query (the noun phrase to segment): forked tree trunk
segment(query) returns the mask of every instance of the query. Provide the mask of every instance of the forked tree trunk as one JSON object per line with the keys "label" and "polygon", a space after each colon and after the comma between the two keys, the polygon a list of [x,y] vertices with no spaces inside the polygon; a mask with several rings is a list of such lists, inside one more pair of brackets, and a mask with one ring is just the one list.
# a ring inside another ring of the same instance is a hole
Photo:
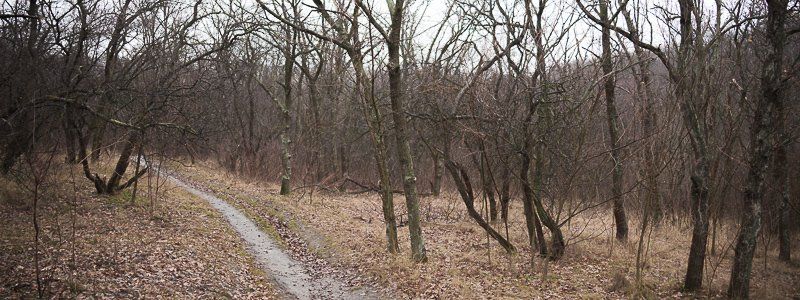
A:
{"label": "forked tree trunk", "polygon": [[[356,94],[361,100],[363,114],[368,126],[368,130],[374,147],[374,156],[380,182],[381,189],[380,193],[385,226],[385,231],[387,239],[387,251],[393,254],[399,253],[399,247],[397,233],[396,217],[394,212],[393,195],[387,162],[387,147],[384,140],[383,117],[377,102],[373,94],[364,69],[363,56],[360,49],[361,45],[358,34],[358,22],[357,18],[353,18],[352,22],[351,37],[353,42],[351,48],[346,49],[355,73],[356,83]],[[343,29],[336,27],[340,34],[344,34]],[[333,24],[331,19],[327,19],[329,23]],[[321,5],[321,2],[316,1],[317,5]],[[342,151],[343,157],[347,154]]]}
{"label": "forked tree trunk", "polygon": [[535,210],[534,198],[535,198],[534,192],[529,179],[530,165],[530,156],[527,150],[530,147],[526,146],[521,158],[522,162],[519,177],[520,186],[522,187],[523,195],[523,208],[525,219],[529,245],[533,253],[538,245],[538,251],[540,256],[547,256],[547,248],[543,232],[542,226],[538,218],[538,215]]}
{"label": "forked tree trunk", "polygon": [[143,168],[136,173],[124,183],[121,183],[121,179],[124,177],[130,162],[130,157],[134,148],[140,141],[141,133],[136,130],[129,130],[126,138],[123,143],[121,152],[112,175],[107,181],[96,173],[92,173],[91,170],[87,153],[87,148],[85,139],[79,134],[79,145],[80,159],[85,177],[92,181],[98,194],[107,194],[111,195],[116,194],[135,183],[139,178],[147,172],[148,167]]}
{"label": "forked tree trunk", "polygon": [[543,157],[542,145],[537,145],[536,149],[535,158],[534,183],[534,196],[533,198],[536,211],[539,219],[545,227],[547,227],[551,234],[551,246],[548,254],[549,259],[554,260],[558,260],[563,256],[565,249],[565,241],[560,227],[545,208],[542,201],[541,192],[543,184],[543,168],[544,164]]}
{"label": "forked tree trunk", "polygon": [[[483,141],[477,141],[478,151],[477,150],[478,157],[471,155],[471,157],[475,168],[479,170],[482,191],[488,201],[488,210],[489,220],[494,223],[497,219],[497,202],[495,198],[495,191],[491,169],[489,162],[486,157],[487,155]],[[469,144],[465,143],[472,153],[474,150],[470,148]]]}

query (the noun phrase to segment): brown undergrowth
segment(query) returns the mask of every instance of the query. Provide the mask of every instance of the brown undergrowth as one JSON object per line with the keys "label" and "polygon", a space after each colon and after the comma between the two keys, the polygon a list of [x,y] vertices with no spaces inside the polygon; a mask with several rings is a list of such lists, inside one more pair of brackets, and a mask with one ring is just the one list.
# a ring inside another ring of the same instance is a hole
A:
{"label": "brown undergrowth", "polygon": [[[53,172],[43,189],[38,209],[41,223],[40,254],[40,266],[44,297],[55,298],[276,298],[275,290],[244,246],[242,241],[220,214],[204,201],[164,182],[157,199],[148,200],[146,177],[141,180],[137,200],[132,205],[130,190],[114,196],[97,196],[89,182],[82,177],[78,166],[63,166]],[[34,239],[30,196],[24,182],[11,177],[0,178],[0,217],[3,221],[0,234],[0,298],[32,298],[37,294],[33,251]],[[111,168],[106,161],[102,167]]]}
{"label": "brown undergrowth", "polygon": [[[402,254],[394,256],[386,253],[379,197],[372,194],[353,195],[300,189],[289,196],[277,196],[278,185],[247,181],[227,173],[213,163],[190,166],[172,166],[183,177],[229,199],[250,199],[234,201],[250,215],[265,218],[279,218],[294,235],[305,240],[304,244],[320,244],[314,248],[329,263],[344,271],[365,275],[399,298],[439,298],[543,299],[688,298],[716,298],[723,297],[729,274],[729,262],[732,252],[730,245],[736,229],[725,227],[720,228],[715,254],[708,256],[705,290],[697,294],[685,294],[680,291],[688,251],[690,228],[686,225],[663,224],[649,235],[641,282],[635,280],[636,242],[640,232],[633,231],[629,243],[619,243],[613,239],[613,224],[609,214],[604,209],[586,212],[565,225],[564,231],[569,243],[565,257],[557,262],[548,262],[530,256],[520,202],[512,203],[508,232],[519,253],[513,256],[506,256],[501,247],[487,237],[482,229],[467,217],[462,204],[455,194],[424,198],[421,204],[426,246],[430,262],[416,265],[409,259],[408,230],[402,226],[399,231]],[[763,251],[757,255],[754,267],[753,296],[759,298],[788,298],[800,296],[800,269],[793,263],[788,264],[777,261],[775,253],[769,252],[765,269]],[[402,217],[405,213],[402,196],[396,196],[396,213]],[[499,232],[506,233],[502,223],[495,223]],[[318,234],[309,235],[303,232],[303,226]]]}

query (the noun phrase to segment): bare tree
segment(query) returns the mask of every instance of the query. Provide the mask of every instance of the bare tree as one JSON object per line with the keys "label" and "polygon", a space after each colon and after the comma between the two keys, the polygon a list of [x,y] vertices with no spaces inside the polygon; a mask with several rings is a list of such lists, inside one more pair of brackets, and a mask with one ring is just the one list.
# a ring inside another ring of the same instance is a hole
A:
{"label": "bare tree", "polygon": [[744,211],[742,215],[741,228],[736,242],[735,253],[728,292],[728,297],[735,299],[749,299],[751,271],[757,236],[761,228],[763,188],[769,162],[773,152],[771,142],[776,126],[776,107],[782,105],[783,99],[783,55],[786,38],[785,22],[788,11],[788,1],[782,0],[767,1],[767,16],[765,28],[766,38],[769,46],[766,51],[766,58],[763,64],[761,74],[761,95],[757,99],[755,105],[755,112],[751,129],[750,138],[749,170],[744,195]]}
{"label": "bare tree", "polygon": [[599,17],[606,25],[601,27],[602,35],[602,51],[601,64],[605,79],[603,85],[605,95],[606,107],[606,114],[608,126],[609,138],[608,142],[613,166],[612,177],[612,187],[613,211],[616,228],[616,237],[620,240],[627,240],[628,228],[623,196],[623,170],[620,143],[618,114],[615,102],[615,74],[613,71],[613,67],[611,43],[611,31],[609,27],[612,22],[609,15],[609,1],[605,0],[599,0]]}

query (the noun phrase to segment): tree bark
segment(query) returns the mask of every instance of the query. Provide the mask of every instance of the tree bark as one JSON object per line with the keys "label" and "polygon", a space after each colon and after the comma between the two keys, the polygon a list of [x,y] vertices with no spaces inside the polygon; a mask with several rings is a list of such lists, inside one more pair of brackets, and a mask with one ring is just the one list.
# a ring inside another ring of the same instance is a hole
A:
{"label": "tree bark", "polygon": [[766,50],[765,61],[762,67],[761,84],[761,96],[756,103],[756,109],[751,129],[750,144],[750,164],[744,196],[744,211],[742,217],[741,226],[737,240],[728,292],[728,296],[733,299],[745,299],[749,298],[750,283],[753,257],[758,234],[761,226],[761,204],[763,196],[763,187],[772,150],[770,143],[772,134],[775,128],[775,104],[782,101],[782,86],[781,82],[783,67],[782,59],[785,40],[784,24],[787,12],[788,0],[767,0],[767,9],[766,34],[769,47]]}
{"label": "tree bark", "polygon": [[552,260],[558,260],[563,256],[566,245],[560,227],[557,223],[547,211],[542,203],[541,191],[543,184],[543,167],[544,163],[543,156],[542,145],[537,145],[535,152],[534,189],[534,196],[533,198],[538,218],[545,227],[547,227],[551,234],[551,245],[548,258]]}
{"label": "tree bark", "polygon": [[775,122],[775,134],[777,138],[777,143],[775,151],[774,168],[773,175],[774,181],[778,187],[779,207],[779,259],[787,262],[791,261],[791,244],[790,223],[791,218],[790,214],[792,210],[790,206],[790,183],[788,175],[789,167],[789,163],[787,159],[787,149],[791,140],[786,131],[786,114],[784,104],[785,99],[782,98],[774,102],[776,119]]}
{"label": "tree bark", "polygon": [[[604,89],[606,104],[607,123],[609,132],[609,136],[608,145],[610,149],[613,172],[612,173],[612,184],[611,188],[613,203],[613,212],[616,228],[616,238],[622,241],[626,240],[628,235],[628,228],[622,192],[623,188],[623,172],[619,146],[618,147],[619,135],[619,131],[618,116],[615,104],[615,79],[611,51],[611,36],[609,26],[602,26],[602,51],[601,66],[605,77],[604,84]],[[607,24],[610,24],[608,13],[608,0],[600,0],[599,10],[600,20]]]}
{"label": "tree bark", "polygon": [[523,193],[523,208],[528,236],[528,241],[532,251],[538,247],[539,255],[542,256],[547,256],[547,249],[542,227],[534,207],[534,200],[535,196],[529,180],[530,164],[530,155],[528,151],[529,146],[526,145],[525,149],[522,154],[522,160],[519,178]]}
{"label": "tree bark", "polygon": [[285,51],[284,70],[284,80],[282,85],[284,93],[283,102],[279,106],[282,125],[279,136],[281,148],[281,161],[282,169],[280,195],[287,195],[291,193],[292,164],[291,145],[292,141],[290,136],[293,122],[291,112],[293,102],[292,87],[293,69],[295,57],[293,41],[295,35],[294,31],[287,29],[287,42]]}
{"label": "tree bark", "polygon": [[709,184],[709,156],[706,143],[706,129],[702,122],[704,105],[699,101],[701,96],[696,94],[695,80],[704,80],[697,73],[695,64],[702,61],[702,52],[695,53],[694,36],[694,31],[691,17],[695,7],[691,0],[679,0],[680,10],[680,26],[681,40],[678,51],[678,78],[672,78],[676,83],[676,98],[680,104],[682,113],[694,156],[694,160],[691,172],[691,212],[693,223],[692,237],[684,285],[684,289],[688,291],[697,291],[702,287],[702,283],[708,238]]}
{"label": "tree bark", "polygon": [[490,224],[486,222],[476,210],[474,206],[474,193],[468,176],[465,170],[453,162],[448,159],[446,166],[451,176],[467,209],[468,214],[494,239],[503,247],[508,254],[513,254],[517,251],[514,246],[500,234],[492,228]]}
{"label": "tree bark", "polygon": [[491,171],[491,167],[490,163],[486,157],[486,152],[485,147],[482,142],[480,142],[481,166],[480,168],[483,192],[485,193],[488,200],[490,221],[494,223],[497,219],[498,212],[497,209],[497,202],[495,196],[495,190],[494,179]]}
{"label": "tree bark", "polygon": [[503,168],[501,175],[501,186],[499,195],[500,205],[500,214],[501,218],[505,223],[508,219],[508,213],[510,201],[511,200],[510,193],[510,186],[511,178],[509,168],[506,164]]}
{"label": "tree bark", "polygon": [[396,146],[399,158],[403,171],[403,183],[407,208],[411,243],[412,257],[417,262],[428,261],[421,228],[419,210],[419,203],[416,185],[416,179],[411,151],[408,140],[406,115],[404,99],[405,93],[400,63],[401,34],[403,22],[405,4],[405,0],[399,0],[394,5],[389,7],[391,14],[391,24],[387,44],[389,58],[388,67],[390,91],[390,99],[396,134]]}
{"label": "tree bark", "polygon": [[434,176],[431,189],[432,194],[434,197],[438,197],[440,195],[441,189],[443,170],[444,166],[442,157],[439,153],[434,151],[433,158]]}

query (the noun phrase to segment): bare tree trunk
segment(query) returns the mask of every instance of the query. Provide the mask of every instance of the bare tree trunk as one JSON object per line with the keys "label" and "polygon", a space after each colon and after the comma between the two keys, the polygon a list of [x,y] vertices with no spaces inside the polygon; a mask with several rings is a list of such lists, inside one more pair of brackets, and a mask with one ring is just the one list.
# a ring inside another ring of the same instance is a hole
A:
{"label": "bare tree trunk", "polygon": [[775,104],[782,101],[782,92],[783,50],[786,37],[784,26],[787,12],[788,0],[769,0],[767,10],[766,33],[769,46],[766,53],[761,78],[761,96],[756,103],[756,108],[750,138],[750,166],[744,196],[744,212],[742,216],[741,227],[737,241],[731,274],[728,296],[733,299],[748,299],[749,295],[752,261],[758,234],[761,226],[761,204],[763,196],[763,187],[772,150],[770,143],[772,134],[775,128]]}
{"label": "bare tree trunk", "polygon": [[[143,156],[143,142],[140,142],[139,146],[138,147],[137,157],[134,174],[139,174]],[[131,194],[130,205],[135,205],[135,201],[137,196],[138,186],[138,181],[136,181],[133,185],[132,193]]]}
{"label": "bare tree trunk", "polygon": [[[613,72],[613,64],[611,54],[611,40],[610,29],[606,26],[602,26],[602,55],[601,64],[605,79],[604,86],[606,105],[607,122],[609,131],[609,145],[613,167],[612,184],[611,188],[613,203],[613,213],[616,226],[616,236],[618,240],[626,240],[628,235],[628,228],[624,205],[622,181],[623,177],[622,163],[618,144],[619,136],[619,130],[618,117],[615,102],[615,76]],[[600,20],[610,25],[608,13],[608,0],[600,0],[599,10]]]}
{"label": "bare tree trunk", "polygon": [[775,132],[777,139],[777,143],[775,151],[774,168],[773,178],[778,187],[778,194],[780,198],[779,215],[779,259],[786,262],[791,261],[791,246],[790,223],[791,218],[790,214],[792,210],[790,206],[790,194],[789,190],[790,184],[788,173],[789,163],[787,159],[787,149],[791,140],[786,131],[786,114],[784,104],[784,100],[782,98],[774,102],[776,119],[775,122]]}
{"label": "bare tree trunk", "polygon": [[394,211],[393,194],[387,161],[387,148],[381,135],[377,135],[374,139],[376,150],[375,157],[380,179],[381,191],[380,191],[382,202],[382,209],[384,217],[386,235],[387,237],[387,248],[390,253],[399,253],[399,244],[397,236],[396,216]]}
{"label": "bare tree trunk", "polygon": [[355,73],[357,86],[356,97],[361,97],[362,109],[365,119],[367,122],[374,149],[374,156],[379,177],[381,189],[380,193],[382,204],[387,242],[387,249],[391,254],[399,253],[399,247],[397,233],[396,217],[394,211],[393,194],[387,162],[387,148],[384,138],[383,121],[382,116],[375,98],[370,87],[365,74],[363,62],[363,57],[360,51],[360,42],[358,38],[357,21],[354,17],[353,23],[354,29],[353,40],[354,48],[348,50]]}
{"label": "bare tree trunk", "polygon": [[[355,72],[358,91],[356,92],[358,97],[362,97],[363,111],[368,125],[374,148],[374,155],[381,186],[380,196],[381,196],[387,242],[387,249],[391,254],[399,253],[399,247],[397,233],[396,217],[394,212],[393,191],[389,175],[389,169],[387,163],[387,147],[385,143],[382,116],[375,98],[365,76],[362,53],[360,53],[360,49],[354,48],[349,51],[349,55],[351,59]],[[353,29],[354,34],[353,37],[355,45],[360,45],[357,34],[357,29]],[[354,20],[353,26],[357,26],[357,21]]]}
{"label": "bare tree trunk", "polygon": [[545,227],[547,227],[551,234],[551,245],[548,258],[552,260],[558,260],[563,256],[566,245],[560,227],[557,223],[547,211],[542,203],[541,191],[543,184],[543,168],[544,162],[542,149],[544,145],[538,144],[535,151],[534,189],[534,195],[533,199],[537,214],[539,219]]}
{"label": "bare tree trunk", "polygon": [[684,286],[685,290],[694,291],[699,290],[702,286],[702,281],[706,251],[708,236],[708,213],[709,209],[708,200],[708,192],[709,194],[708,182],[709,176],[708,174],[707,151],[695,152],[695,160],[691,177],[691,193],[693,228],[688,264]]}
{"label": "bare tree trunk", "polygon": [[476,210],[474,206],[474,193],[468,176],[465,170],[453,162],[448,159],[446,166],[458,190],[470,216],[474,220],[494,239],[503,247],[508,254],[513,254],[517,251],[514,246],[487,223]]}
{"label": "bare tree trunk", "polygon": [[510,193],[510,186],[511,178],[509,168],[506,164],[503,168],[501,175],[501,186],[499,195],[500,205],[500,211],[501,219],[506,223],[508,219],[508,213],[510,201],[511,200]]}
{"label": "bare tree trunk", "polygon": [[532,251],[535,251],[538,244],[539,255],[543,256],[547,256],[547,248],[543,232],[542,226],[535,211],[534,204],[534,199],[535,197],[533,189],[529,180],[530,162],[529,146],[526,145],[522,155],[522,161],[519,178],[523,193],[523,208],[528,236],[528,241]]}
{"label": "bare tree trunk", "polygon": [[[476,169],[478,169],[481,181],[481,188],[488,201],[488,214],[491,222],[495,222],[497,218],[497,203],[495,197],[495,190],[493,182],[493,178],[490,164],[486,157],[486,148],[483,141],[477,141],[478,151],[477,150],[478,158],[474,155],[470,156]],[[472,151],[468,143],[465,142],[466,146]]]}
{"label": "bare tree trunk", "polygon": [[431,189],[432,195],[436,197],[440,196],[441,188],[443,171],[444,165],[443,160],[441,156],[438,152],[434,151],[433,158],[434,176]]}
{"label": "bare tree trunk", "polygon": [[291,193],[292,164],[291,145],[292,141],[290,136],[293,122],[291,112],[293,102],[292,87],[293,70],[295,58],[293,40],[294,42],[296,34],[293,30],[287,29],[287,42],[285,51],[284,70],[284,80],[282,85],[284,93],[283,103],[279,106],[282,124],[281,130],[279,136],[281,148],[281,161],[282,169],[280,195],[287,195]]}
{"label": "bare tree trunk", "polygon": [[120,183],[130,163],[130,156],[132,155],[134,147],[139,143],[140,132],[134,130],[130,130],[127,138],[123,143],[123,147],[113,173],[107,182],[106,193],[112,194],[117,192],[120,188]]}
{"label": "bare tree trunk", "polygon": [[676,86],[676,97],[680,105],[694,155],[694,161],[691,173],[691,212],[693,223],[692,237],[684,285],[684,289],[690,291],[697,291],[702,287],[703,273],[708,239],[709,183],[709,155],[706,143],[706,130],[702,122],[704,105],[700,103],[700,95],[697,95],[694,81],[703,79],[698,77],[696,64],[703,60],[695,57],[703,54],[699,52],[695,53],[694,36],[694,31],[691,17],[695,7],[691,0],[680,0],[680,26],[681,40],[678,52],[678,70],[679,78],[675,78]]}
{"label": "bare tree trunk", "polygon": [[65,162],[69,164],[75,164],[78,162],[77,157],[77,153],[76,142],[77,138],[75,132],[75,127],[73,111],[70,104],[65,104],[64,108],[63,125],[64,135],[67,153],[66,154]]}
{"label": "bare tree trunk", "polygon": [[405,0],[399,0],[394,5],[389,7],[391,14],[391,25],[387,43],[389,55],[388,67],[391,105],[396,134],[396,146],[400,163],[403,169],[403,183],[407,209],[411,242],[412,258],[416,261],[421,262],[428,261],[421,228],[419,210],[419,203],[416,185],[416,179],[410,146],[408,140],[407,125],[404,100],[405,92],[400,63],[401,34],[405,7]]}
{"label": "bare tree trunk", "polygon": [[480,169],[482,184],[482,188],[488,199],[490,222],[496,222],[498,213],[497,208],[497,202],[495,196],[495,192],[494,179],[492,174],[490,162],[486,159],[487,154],[482,140],[479,144],[481,156],[481,165]]}

